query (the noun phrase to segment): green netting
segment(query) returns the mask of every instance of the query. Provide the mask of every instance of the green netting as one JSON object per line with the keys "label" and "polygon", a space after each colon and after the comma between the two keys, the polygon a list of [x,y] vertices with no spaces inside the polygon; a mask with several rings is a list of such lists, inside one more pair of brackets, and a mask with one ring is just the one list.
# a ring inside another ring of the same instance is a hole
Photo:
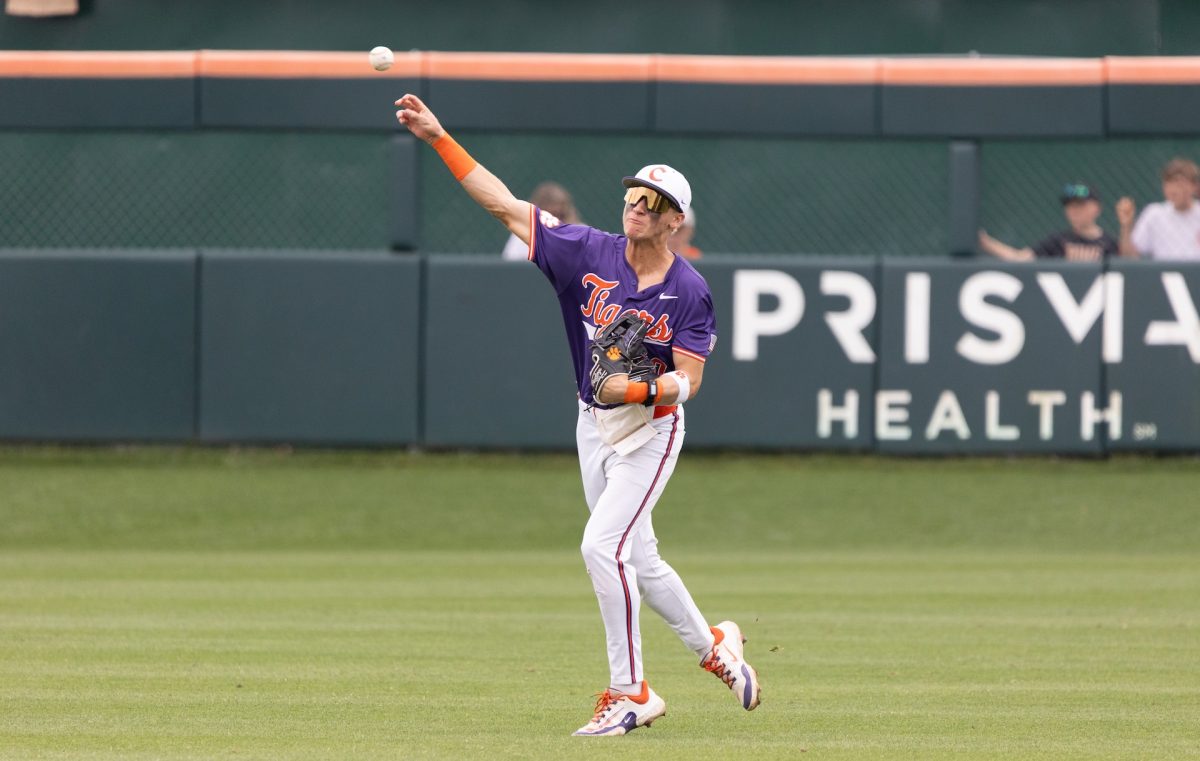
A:
{"label": "green netting", "polygon": [[198,132],[0,132],[0,247],[219,247],[388,248],[388,136],[372,134],[202,131]]}
{"label": "green netting", "polygon": [[[389,246],[391,162],[387,135],[346,132],[211,131],[110,132],[0,132],[0,247],[198,247],[384,249]],[[586,222],[605,229],[620,230],[621,177],[651,162],[668,162],[686,173],[693,184],[698,223],[695,243],[707,253],[940,255],[946,252],[948,151],[945,141],[821,140],[464,132],[457,137],[474,155],[524,197],[542,179],[558,180],[573,193]],[[1200,139],[1123,139],[1059,141],[985,141],[982,146],[982,226],[1013,245],[1028,245],[1064,225],[1057,194],[1065,181],[1086,181],[1104,196],[1103,226],[1115,232],[1114,200],[1130,193],[1140,206],[1160,198],[1158,170],[1173,155],[1200,156]],[[508,234],[473,204],[432,153],[422,148],[419,179],[421,251],[498,254]]]}
{"label": "green netting", "polygon": [[[542,180],[556,180],[568,188],[587,224],[619,232],[623,190],[619,178],[653,162],[668,163],[686,174],[692,184],[697,221],[695,244],[707,253],[773,253],[929,255],[946,251],[948,151],[941,141],[824,141],[779,139],[542,135],[458,132],[458,140],[523,198]],[[508,234],[488,216],[478,211],[434,158],[426,157],[421,181],[423,250],[498,254]]]}
{"label": "green netting", "polygon": [[1119,139],[1102,141],[987,141],[982,148],[982,199],[981,224],[994,236],[1016,246],[1031,245],[1052,232],[1067,227],[1058,196],[1064,183],[1080,181],[1090,184],[1101,195],[1103,210],[1099,224],[1116,238],[1118,227],[1113,207],[1119,196],[1130,195],[1141,209],[1147,202],[1162,201],[1159,171],[1166,162],[1176,155],[1196,159],[1200,156],[1200,139]]}

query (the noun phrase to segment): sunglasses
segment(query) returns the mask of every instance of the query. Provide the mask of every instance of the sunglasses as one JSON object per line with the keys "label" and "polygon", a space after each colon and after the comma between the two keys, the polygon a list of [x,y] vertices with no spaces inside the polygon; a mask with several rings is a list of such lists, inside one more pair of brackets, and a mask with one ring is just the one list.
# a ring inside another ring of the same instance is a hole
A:
{"label": "sunglasses", "polygon": [[642,186],[633,186],[628,189],[624,197],[626,203],[631,207],[636,206],[642,199],[646,199],[646,208],[649,213],[660,214],[674,207],[673,203],[664,195],[652,189]]}

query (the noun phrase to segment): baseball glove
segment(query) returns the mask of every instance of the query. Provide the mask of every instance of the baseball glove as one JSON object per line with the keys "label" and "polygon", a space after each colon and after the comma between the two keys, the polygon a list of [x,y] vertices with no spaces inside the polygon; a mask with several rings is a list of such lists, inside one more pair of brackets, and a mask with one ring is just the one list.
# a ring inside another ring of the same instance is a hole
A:
{"label": "baseball glove", "polygon": [[594,396],[598,399],[606,382],[615,375],[628,375],[631,381],[646,381],[654,378],[656,373],[643,342],[650,325],[633,312],[626,312],[598,331],[591,345],[592,368],[589,375]]}

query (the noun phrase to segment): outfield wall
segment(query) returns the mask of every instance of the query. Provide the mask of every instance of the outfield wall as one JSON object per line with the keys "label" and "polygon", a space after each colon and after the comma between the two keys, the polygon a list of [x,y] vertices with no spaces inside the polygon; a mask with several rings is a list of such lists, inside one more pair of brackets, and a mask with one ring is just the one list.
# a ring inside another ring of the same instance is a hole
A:
{"label": "outfield wall", "polygon": [[993,58],[696,56],[692,55],[405,52],[387,73],[370,70],[363,52],[228,51],[0,51],[0,57],[0,164],[5,170],[0,248],[286,248],[498,253],[507,234],[476,210],[439,163],[396,122],[392,102],[405,90],[421,94],[476,157],[523,197],[546,178],[565,184],[586,221],[601,226],[619,220],[619,177],[647,163],[670,163],[686,173],[696,189],[697,244],[708,253],[910,255],[974,253],[980,224],[1004,241],[1030,245],[1062,222],[1057,196],[1064,182],[1086,181],[1105,198],[1102,226],[1114,230],[1111,202],[1127,194],[1141,205],[1161,198],[1157,169],[1171,157],[1200,155],[1193,117],[1200,100],[1200,57]]}
{"label": "outfield wall", "polygon": [[1118,56],[1082,58],[891,57],[875,56],[790,57],[402,51],[388,72],[372,71],[363,52],[193,50],[189,51],[4,51],[0,51],[0,127],[10,129],[133,129],[260,128],[402,131],[389,104],[400,94],[412,91],[436,105],[439,120],[449,129],[548,131],[864,137],[1091,137],[1139,134],[1191,134],[1196,130],[1187,112],[1200,100],[1200,56]]}
{"label": "outfield wall", "polygon": [[[460,256],[398,256],[386,253],[221,251],[6,251],[0,253],[0,433],[3,440],[134,441],[494,448],[567,448],[573,445],[574,398],[571,367],[553,293],[535,267]],[[1097,455],[1113,451],[1200,451],[1200,266],[1115,261],[1108,266],[1066,263],[1037,266],[910,258],[740,258],[700,262],[715,297],[720,340],[706,370],[703,395],[688,407],[691,446],[947,454],[1016,452]]]}

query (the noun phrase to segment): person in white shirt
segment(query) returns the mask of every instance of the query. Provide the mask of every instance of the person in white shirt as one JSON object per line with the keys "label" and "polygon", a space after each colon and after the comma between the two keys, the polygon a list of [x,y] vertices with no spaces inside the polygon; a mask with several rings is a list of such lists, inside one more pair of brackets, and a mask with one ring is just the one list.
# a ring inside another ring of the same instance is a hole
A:
{"label": "person in white shirt", "polygon": [[[552,181],[545,181],[536,186],[530,195],[529,202],[534,206],[550,213],[563,223],[578,224],[582,221],[574,204],[571,194],[561,185]],[[502,258],[509,261],[528,261],[529,246],[515,235],[510,235],[502,251]]]}
{"label": "person in white shirt", "polygon": [[1174,158],[1165,165],[1161,173],[1164,201],[1147,205],[1135,222],[1136,206],[1130,197],[1121,198],[1115,207],[1120,227],[1120,253],[1125,256],[1138,255],[1157,261],[1200,261],[1200,205],[1196,201],[1197,192],[1200,187],[1200,170],[1194,162],[1181,158]]}

